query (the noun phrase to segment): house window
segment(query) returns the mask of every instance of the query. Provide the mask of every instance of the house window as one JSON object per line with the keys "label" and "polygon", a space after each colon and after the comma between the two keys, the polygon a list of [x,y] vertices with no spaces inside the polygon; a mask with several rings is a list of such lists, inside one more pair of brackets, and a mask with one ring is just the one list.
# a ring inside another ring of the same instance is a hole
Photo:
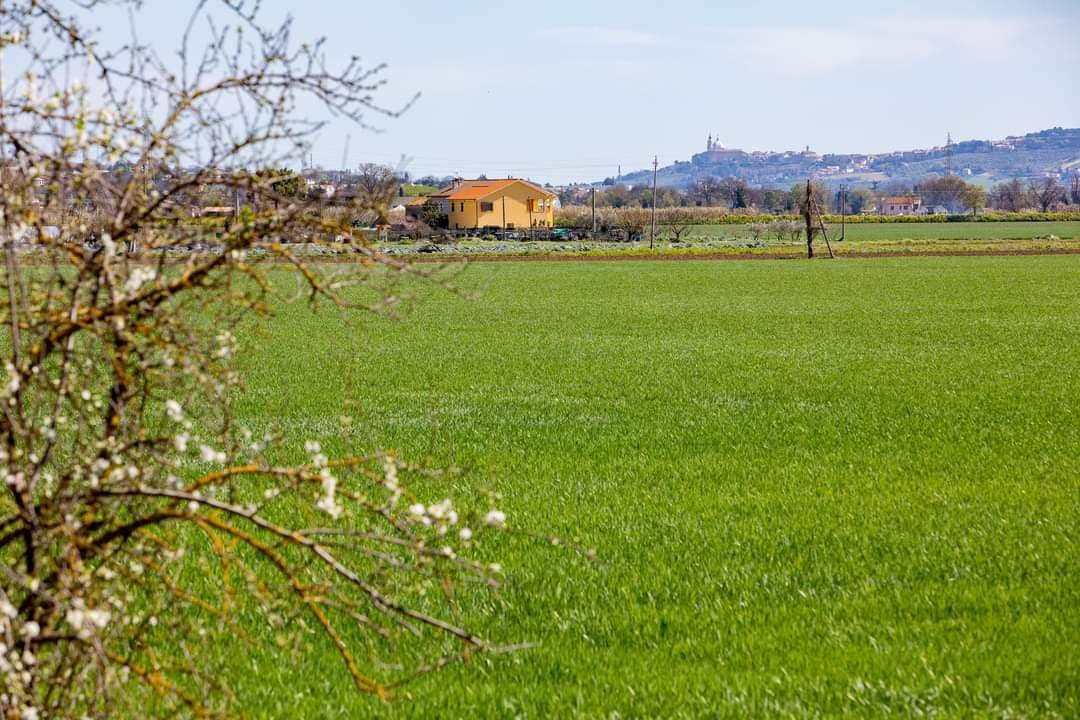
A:
{"label": "house window", "polygon": [[493,203],[489,202],[480,202],[480,208],[481,212],[492,212],[494,209]]}

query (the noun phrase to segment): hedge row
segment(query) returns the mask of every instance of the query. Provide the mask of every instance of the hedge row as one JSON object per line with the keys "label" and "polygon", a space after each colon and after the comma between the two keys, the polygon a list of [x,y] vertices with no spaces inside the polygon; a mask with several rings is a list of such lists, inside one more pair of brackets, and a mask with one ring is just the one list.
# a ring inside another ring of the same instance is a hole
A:
{"label": "hedge row", "polygon": [[[973,222],[1047,222],[1080,221],[1080,212],[1032,212],[988,212],[983,214],[896,216],[866,215],[846,216],[846,222],[851,224],[874,223],[879,224]],[[777,220],[786,221],[802,221],[802,216],[790,214],[783,215],[761,214],[754,215],[738,214],[729,214],[718,216],[701,218],[701,224],[742,224],[769,223]],[[844,219],[838,214],[828,214],[823,216],[825,223],[838,224]]]}
{"label": "hedge row", "polygon": [[[960,222],[1043,222],[1080,221],[1080,212],[1001,212],[991,211],[982,214],[898,216],[860,215],[846,217],[846,222],[851,224],[872,223],[937,223]],[[657,224],[666,224],[669,211],[688,215],[688,224],[703,225],[721,225],[764,224],[776,221],[802,221],[801,216],[792,214],[778,215],[740,211],[722,211],[717,208],[686,208],[682,209],[661,209],[657,211]],[[556,211],[555,221],[557,227],[583,227],[588,224],[586,210],[575,208]],[[598,224],[605,227],[617,225],[620,212],[641,212],[640,208],[627,209],[597,208]],[[838,225],[842,219],[840,215],[824,215],[824,222]]]}

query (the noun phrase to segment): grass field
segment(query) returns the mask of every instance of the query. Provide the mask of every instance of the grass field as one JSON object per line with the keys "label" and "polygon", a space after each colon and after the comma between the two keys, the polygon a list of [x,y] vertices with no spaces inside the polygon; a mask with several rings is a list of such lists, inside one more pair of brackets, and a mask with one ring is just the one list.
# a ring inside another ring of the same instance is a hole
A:
{"label": "grass field", "polygon": [[452,668],[411,686],[413,700],[389,706],[355,695],[337,658],[317,650],[283,666],[246,649],[229,658],[247,713],[255,717],[705,717],[818,716],[1077,717],[1080,708],[1080,256],[1021,258],[930,258],[820,262],[534,263],[473,265],[462,278],[472,300],[425,288],[400,322],[286,306],[272,323],[247,336],[250,391],[239,412],[254,427],[273,425],[340,449],[334,430],[346,396],[359,397],[357,438],[368,445],[398,448],[407,458],[468,469],[458,486],[497,488],[513,522],[579,538],[600,552],[596,565],[565,551],[510,540],[489,550],[507,567],[508,586],[465,618],[496,640],[539,642],[535,650]]}
{"label": "grass field", "polygon": [[[912,240],[1013,240],[1043,238],[1052,235],[1064,239],[1080,237],[1080,222],[964,222],[930,223],[853,223],[846,225],[846,240],[857,242]],[[694,227],[690,234],[691,238],[720,237],[750,237],[746,227],[735,225],[704,225]],[[828,228],[832,239],[839,238],[840,225],[833,225]]]}

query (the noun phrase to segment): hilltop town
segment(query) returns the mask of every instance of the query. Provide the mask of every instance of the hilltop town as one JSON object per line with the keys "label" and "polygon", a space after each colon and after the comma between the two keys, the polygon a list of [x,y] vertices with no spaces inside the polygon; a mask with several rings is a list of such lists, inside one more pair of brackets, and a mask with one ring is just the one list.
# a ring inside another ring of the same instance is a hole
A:
{"label": "hilltop town", "polygon": [[[810,178],[832,184],[844,183],[852,188],[896,181],[910,183],[930,175],[958,175],[974,183],[986,186],[1015,178],[1030,180],[1056,173],[1064,181],[1070,171],[1080,168],[1080,128],[1065,129],[1059,127],[1019,136],[1011,136],[998,140],[967,140],[953,143],[949,137],[942,146],[925,149],[901,150],[880,154],[857,153],[847,154],[818,153],[808,145],[801,151],[749,151],[725,147],[710,134],[704,151],[659,170],[658,181],[661,186],[690,187],[697,180],[705,176],[736,177],[752,185],[787,187],[797,181]],[[623,183],[633,185],[652,182],[652,168],[608,179],[607,184]]]}

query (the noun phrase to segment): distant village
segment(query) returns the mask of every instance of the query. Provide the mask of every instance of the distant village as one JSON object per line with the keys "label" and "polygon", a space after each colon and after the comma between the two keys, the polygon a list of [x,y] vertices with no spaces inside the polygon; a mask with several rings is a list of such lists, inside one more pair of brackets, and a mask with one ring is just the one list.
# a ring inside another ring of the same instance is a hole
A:
{"label": "distant village", "polygon": [[[736,177],[756,187],[785,187],[808,178],[834,186],[877,188],[890,185],[895,189],[905,185],[909,188],[931,176],[958,176],[988,189],[995,184],[1015,179],[1028,183],[1050,176],[1067,185],[1080,168],[1080,129],[1053,128],[1034,133],[995,140],[968,140],[953,142],[951,134],[943,132],[944,144],[926,149],[901,150],[875,154],[822,154],[807,146],[802,151],[748,151],[724,146],[715,135],[709,133],[703,150],[690,158],[659,169],[658,182],[664,186],[688,188],[704,176]],[[651,169],[606,179],[609,184],[621,183],[635,186],[651,182]]]}

